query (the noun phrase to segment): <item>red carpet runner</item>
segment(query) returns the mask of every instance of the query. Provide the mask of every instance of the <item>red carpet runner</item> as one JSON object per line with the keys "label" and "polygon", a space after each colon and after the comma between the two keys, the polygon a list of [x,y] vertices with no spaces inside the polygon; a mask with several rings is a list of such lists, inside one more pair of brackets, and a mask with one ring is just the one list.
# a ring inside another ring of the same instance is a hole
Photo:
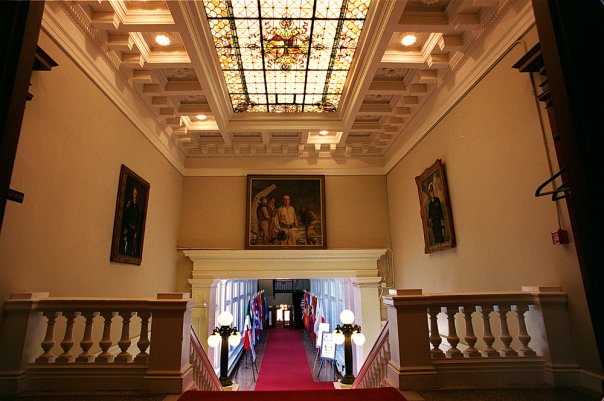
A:
{"label": "red carpet runner", "polygon": [[391,387],[383,388],[333,391],[315,390],[285,391],[224,391],[220,392],[196,391],[186,391],[179,399],[179,401],[377,401],[407,401],[396,389]]}
{"label": "red carpet runner", "polygon": [[312,390],[316,389],[329,390],[334,390],[333,382],[314,382],[309,365],[301,339],[301,331],[294,329],[275,328],[270,330],[266,347],[261,364],[257,382],[255,388],[257,390]]}

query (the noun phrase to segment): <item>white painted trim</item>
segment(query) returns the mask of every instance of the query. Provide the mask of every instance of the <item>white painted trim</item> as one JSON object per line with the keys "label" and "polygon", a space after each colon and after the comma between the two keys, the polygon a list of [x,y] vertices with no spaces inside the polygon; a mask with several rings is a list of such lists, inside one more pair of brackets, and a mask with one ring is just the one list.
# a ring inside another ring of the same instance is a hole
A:
{"label": "white painted trim", "polygon": [[304,279],[317,278],[343,278],[378,277],[377,260],[386,253],[386,249],[348,249],[326,250],[248,250],[226,249],[221,250],[203,249],[181,249],[185,255],[193,262],[192,279],[188,280],[194,289],[198,280],[204,283],[209,279],[252,278],[272,279],[279,278]]}
{"label": "white painted trim", "polygon": [[386,249],[338,249],[316,250],[252,250],[230,249],[181,249],[185,255],[194,261],[210,260],[235,261],[293,261],[299,262],[318,261],[323,261],[328,262],[335,261],[339,262],[358,261],[368,261],[375,262],[386,253]]}
{"label": "white painted trim", "polygon": [[[304,168],[289,168],[285,167],[279,169],[279,174],[322,174],[332,176],[363,176],[384,175],[384,167],[365,168],[361,167],[355,168],[327,168],[308,166]],[[226,168],[186,168],[183,174],[186,177],[244,177],[250,174],[275,174],[275,168],[267,169]]]}

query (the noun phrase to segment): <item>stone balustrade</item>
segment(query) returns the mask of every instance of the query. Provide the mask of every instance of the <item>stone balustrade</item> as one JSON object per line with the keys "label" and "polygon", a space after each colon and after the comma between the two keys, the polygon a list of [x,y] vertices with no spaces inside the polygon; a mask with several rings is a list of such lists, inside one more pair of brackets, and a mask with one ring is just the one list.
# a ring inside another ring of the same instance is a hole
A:
{"label": "stone balustrade", "polygon": [[154,299],[56,298],[49,297],[47,293],[14,293],[5,304],[0,342],[3,357],[0,361],[0,394],[16,394],[23,391],[32,392],[60,391],[65,392],[100,391],[142,391],[152,393],[179,393],[193,386],[193,369],[190,363],[191,310],[195,302],[185,293],[161,293]]}
{"label": "stone balustrade", "polygon": [[438,294],[422,294],[422,290],[398,290],[383,299],[387,306],[390,331],[391,360],[388,366],[388,380],[392,385],[401,389],[442,388],[488,386],[568,385],[578,373],[566,312],[566,295],[557,287],[523,287],[522,291],[508,292]]}

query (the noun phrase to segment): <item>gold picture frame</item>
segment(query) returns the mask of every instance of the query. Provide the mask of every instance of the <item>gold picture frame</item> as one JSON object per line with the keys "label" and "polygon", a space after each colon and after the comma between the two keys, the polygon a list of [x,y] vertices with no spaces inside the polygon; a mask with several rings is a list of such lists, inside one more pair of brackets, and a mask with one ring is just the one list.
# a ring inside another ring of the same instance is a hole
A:
{"label": "gold picture frame", "polygon": [[422,221],[425,247],[425,253],[427,254],[455,247],[456,242],[446,180],[445,176],[444,167],[441,159],[437,159],[434,164],[429,167],[420,175],[415,178],[419,195],[420,211]]}
{"label": "gold picture frame", "polygon": [[118,187],[110,261],[123,263],[140,265],[142,261],[143,244],[148,200],[149,198],[150,184],[124,165],[121,165]]}
{"label": "gold picture frame", "polygon": [[321,175],[247,175],[246,224],[245,249],[326,249],[325,196],[325,177]]}

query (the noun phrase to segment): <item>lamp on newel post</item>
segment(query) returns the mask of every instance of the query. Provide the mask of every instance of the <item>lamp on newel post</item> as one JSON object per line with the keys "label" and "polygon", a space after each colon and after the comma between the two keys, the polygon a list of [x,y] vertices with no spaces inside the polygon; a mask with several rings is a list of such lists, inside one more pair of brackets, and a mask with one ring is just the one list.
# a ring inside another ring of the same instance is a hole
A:
{"label": "lamp on newel post", "polygon": [[233,384],[228,375],[228,355],[229,345],[235,347],[241,342],[241,336],[236,327],[231,328],[230,326],[233,321],[233,317],[231,313],[226,310],[219,315],[218,320],[220,327],[216,327],[208,338],[208,345],[213,348],[217,348],[221,344],[220,363],[220,374],[219,378],[220,382],[223,387],[231,386]]}
{"label": "lamp on newel post", "polygon": [[337,325],[333,333],[333,339],[336,344],[340,344],[344,343],[345,371],[345,374],[340,383],[349,385],[353,384],[355,378],[352,372],[352,341],[357,345],[363,345],[366,339],[364,335],[361,331],[361,327],[357,325],[353,325],[354,317],[354,313],[349,310],[343,310],[339,316],[343,326]]}

